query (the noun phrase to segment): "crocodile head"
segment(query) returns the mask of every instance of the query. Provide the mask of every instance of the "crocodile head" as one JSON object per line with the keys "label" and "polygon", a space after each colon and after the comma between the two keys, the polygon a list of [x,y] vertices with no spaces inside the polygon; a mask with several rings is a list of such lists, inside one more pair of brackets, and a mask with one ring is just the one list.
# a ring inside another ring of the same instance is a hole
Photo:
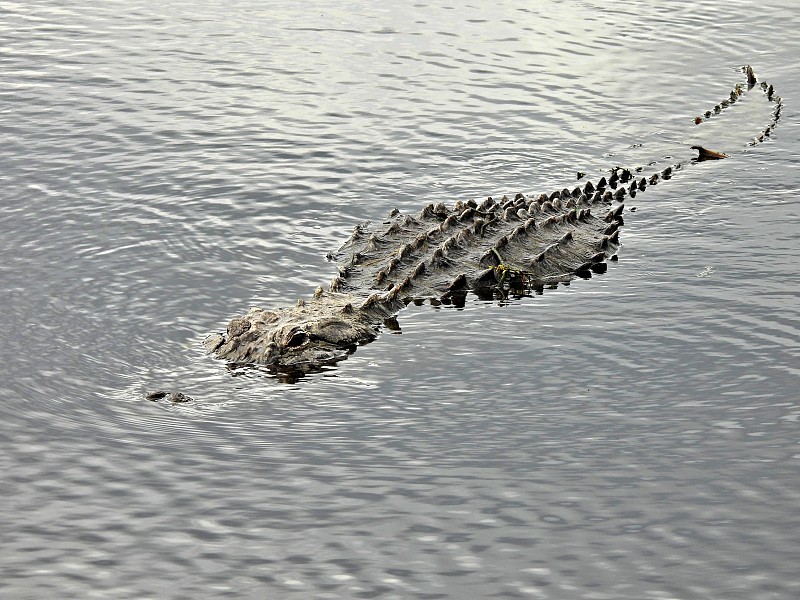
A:
{"label": "crocodile head", "polygon": [[271,310],[252,308],[245,316],[231,320],[224,334],[213,334],[205,340],[205,346],[210,353],[234,363],[255,363],[262,364],[279,371],[296,370],[310,370],[342,360],[352,353],[356,346],[373,340],[377,335],[379,324],[369,313],[353,306],[353,296],[330,292],[318,293],[310,301],[299,301],[296,307]]}

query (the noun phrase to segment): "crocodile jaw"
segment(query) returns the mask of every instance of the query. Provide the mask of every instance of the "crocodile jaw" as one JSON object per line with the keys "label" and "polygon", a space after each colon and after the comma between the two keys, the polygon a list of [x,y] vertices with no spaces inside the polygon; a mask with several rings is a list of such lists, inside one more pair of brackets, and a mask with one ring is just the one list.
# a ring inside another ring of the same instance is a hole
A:
{"label": "crocodile jaw", "polygon": [[318,291],[312,299],[298,302],[295,307],[272,310],[253,308],[245,315],[230,322],[225,334],[215,334],[208,337],[204,343],[208,352],[234,363],[259,363],[278,370],[312,368],[337,362],[350,355],[356,346],[373,340],[377,335],[381,320],[370,318],[364,314],[357,315],[352,303],[356,298],[348,294]]}

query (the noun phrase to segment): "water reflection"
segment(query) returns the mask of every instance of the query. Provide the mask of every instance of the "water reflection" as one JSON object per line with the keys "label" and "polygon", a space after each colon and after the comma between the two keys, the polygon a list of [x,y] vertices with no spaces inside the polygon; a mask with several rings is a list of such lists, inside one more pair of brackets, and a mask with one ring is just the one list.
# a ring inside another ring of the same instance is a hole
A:
{"label": "water reflection", "polygon": [[[797,19],[791,3],[697,2],[681,6],[632,0],[607,6],[569,2],[526,6],[504,1],[459,7],[256,3],[141,2],[6,7],[3,23],[3,194],[0,245],[3,506],[0,513],[4,597],[467,598],[508,597],[637,598],[714,596],[752,600],[792,597],[797,580],[797,359],[800,299],[789,284],[795,277],[797,124],[785,116],[766,142],[723,161],[697,163],[630,202],[619,262],[605,274],[520,299],[466,299],[462,308],[410,306],[401,313],[402,335],[385,334],[338,365],[282,386],[267,370],[225,366],[202,354],[202,337],[252,305],[285,306],[331,276],[324,258],[357,222],[431,203],[560,189],[580,171],[595,178],[615,165],[689,160],[674,149],[696,144],[726,152],[752,135],[730,122],[770,123],[758,103],[738,102],[734,121],[714,118],[694,130],[690,119],[721,100],[720,90],[747,60],[788,99],[796,96]],[[191,402],[146,401],[157,388],[185,394]]]}

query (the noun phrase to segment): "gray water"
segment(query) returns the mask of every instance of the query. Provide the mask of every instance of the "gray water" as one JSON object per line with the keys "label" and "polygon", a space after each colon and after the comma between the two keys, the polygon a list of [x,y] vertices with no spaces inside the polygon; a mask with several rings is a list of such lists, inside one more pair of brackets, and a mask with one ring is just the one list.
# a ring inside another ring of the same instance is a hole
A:
{"label": "gray water", "polygon": [[[0,376],[0,598],[452,598],[781,600],[800,597],[800,399],[800,289],[797,278],[800,130],[797,108],[800,11],[795,2],[560,2],[382,3],[377,2],[124,1],[0,3]],[[560,189],[584,173],[685,152],[695,117],[727,95],[746,62],[774,86],[785,102],[778,128],[763,145],[743,145],[761,117],[758,103],[733,108],[712,134],[735,150],[732,160],[698,163],[629,203],[618,261],[604,275],[509,303],[469,298],[463,309],[410,306],[399,315],[402,334],[386,333],[332,369],[287,384],[259,369],[233,369],[202,354],[201,339],[253,305],[290,306],[336,272],[325,259],[360,221],[437,202]],[[179,390],[194,399],[184,405],[144,400],[153,389]]]}

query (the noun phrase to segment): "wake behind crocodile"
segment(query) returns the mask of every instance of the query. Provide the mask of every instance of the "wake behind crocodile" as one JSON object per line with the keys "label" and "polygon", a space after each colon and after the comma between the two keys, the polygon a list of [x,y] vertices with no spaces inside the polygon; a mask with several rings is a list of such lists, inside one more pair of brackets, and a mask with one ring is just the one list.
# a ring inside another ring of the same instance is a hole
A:
{"label": "wake behind crocodile", "polygon": [[[694,119],[691,131],[677,140],[665,140],[661,158],[636,167],[613,167],[594,181],[579,173],[580,184],[528,197],[521,193],[496,199],[460,201],[449,207],[441,203],[424,206],[417,214],[402,214],[394,208],[382,223],[360,223],[349,238],[330,258],[338,263],[338,273],[327,286],[319,286],[308,299],[299,299],[294,307],[274,309],[253,308],[245,315],[232,319],[224,333],[209,334],[204,343],[208,352],[231,363],[266,365],[270,370],[290,374],[311,372],[344,359],[358,347],[374,340],[383,328],[395,328],[395,315],[412,301],[462,305],[469,292],[487,298],[525,295],[605,272],[609,261],[616,261],[626,200],[680,174],[681,170],[699,161],[727,158],[767,139],[779,121],[783,102],[769,83],[758,83],[751,66],[741,67],[747,81],[739,83],[713,107]],[[738,141],[728,147],[722,142],[730,131],[751,131],[746,142]],[[744,122],[733,127],[726,121],[736,113]]]}

